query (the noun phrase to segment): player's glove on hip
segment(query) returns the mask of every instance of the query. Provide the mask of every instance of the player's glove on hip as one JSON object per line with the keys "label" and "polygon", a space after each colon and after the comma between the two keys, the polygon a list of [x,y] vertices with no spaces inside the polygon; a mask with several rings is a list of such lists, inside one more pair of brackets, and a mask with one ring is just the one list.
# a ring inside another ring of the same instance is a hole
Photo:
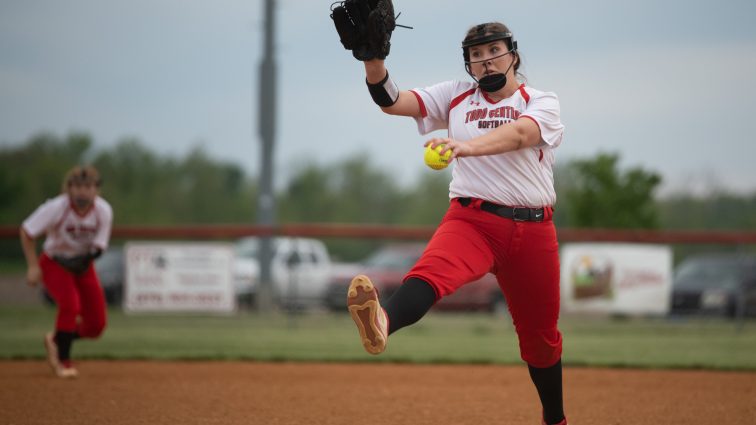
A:
{"label": "player's glove on hip", "polygon": [[53,259],[55,261],[67,270],[75,275],[79,275],[85,272],[89,267],[93,260],[97,258],[101,255],[102,251],[98,249],[90,253],[72,257],[54,256]]}
{"label": "player's glove on hip", "polygon": [[390,41],[391,35],[396,26],[393,5],[391,0],[344,0],[332,4],[332,17],[341,42],[345,49],[352,51],[354,57],[362,62],[373,59],[384,59],[388,56],[390,49]]}

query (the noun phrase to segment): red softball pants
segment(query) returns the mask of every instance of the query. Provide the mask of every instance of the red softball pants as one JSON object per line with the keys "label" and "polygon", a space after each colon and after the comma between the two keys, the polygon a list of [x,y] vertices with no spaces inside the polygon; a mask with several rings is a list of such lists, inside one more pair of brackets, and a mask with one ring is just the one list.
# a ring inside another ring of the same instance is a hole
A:
{"label": "red softball pants", "polygon": [[57,306],[56,330],[67,332],[77,332],[80,338],[96,338],[100,336],[106,325],[106,304],[103,290],[92,264],[82,275],[75,275],[64,268],[45,254],[40,257],[40,266],[45,287]]}
{"label": "red softball pants", "polygon": [[453,293],[460,287],[482,277],[489,272],[494,274],[505,297],[518,336],[521,358],[530,365],[541,368],[553,366],[562,356],[562,337],[557,327],[560,304],[558,243],[555,228],[551,219],[552,212],[550,208],[546,210],[544,222],[515,221],[481,210],[478,202],[473,202],[466,207],[453,200],[448,210],[421,257],[405,278],[416,277],[428,282],[435,290],[438,299]]}

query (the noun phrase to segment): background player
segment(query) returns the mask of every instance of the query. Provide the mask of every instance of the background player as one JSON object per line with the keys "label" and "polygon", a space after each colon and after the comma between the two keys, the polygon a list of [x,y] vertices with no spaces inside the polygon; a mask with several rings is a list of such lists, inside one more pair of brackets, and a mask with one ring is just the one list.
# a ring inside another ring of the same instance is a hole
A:
{"label": "background player", "polygon": [[[73,341],[79,338],[98,338],[106,326],[106,304],[104,294],[92,263],[108,246],[111,231],[113,214],[110,204],[99,196],[100,176],[94,166],[80,167],[76,166],[67,173],[63,182],[63,193],[41,205],[23,222],[20,232],[20,239],[27,263],[27,283],[34,286],[41,280],[58,307],[54,333],[47,333],[44,340],[48,362],[57,376],[64,378],[75,378],[79,373],[71,362],[70,352]],[[37,257],[35,241],[42,234],[46,235],[41,256]]]}
{"label": "background player", "polygon": [[367,276],[356,276],[350,285],[347,302],[367,351],[376,355],[385,349],[388,335],[419,320],[436,301],[489,272],[494,273],[505,296],[516,328],[522,359],[526,362],[542,403],[543,423],[566,425],[562,397],[562,337],[557,327],[560,302],[558,246],[552,215],[556,197],[553,185],[554,150],[562,141],[563,130],[558,99],[555,94],[536,90],[518,81],[521,58],[511,32],[501,23],[486,23],[470,28],[462,43],[465,66],[474,82],[448,81],[426,88],[402,92],[389,76],[383,60],[389,51],[370,55],[370,46],[360,49],[359,36],[352,40],[339,22],[340,10],[334,10],[334,19],[345,46],[354,45],[353,56],[364,61],[368,87],[373,99],[386,114],[414,117],[421,135],[440,129],[448,129],[448,137],[430,139],[425,146],[445,144],[444,152],[451,149],[454,166],[450,188],[450,207],[421,257],[405,278],[402,286],[382,307],[375,289]]}

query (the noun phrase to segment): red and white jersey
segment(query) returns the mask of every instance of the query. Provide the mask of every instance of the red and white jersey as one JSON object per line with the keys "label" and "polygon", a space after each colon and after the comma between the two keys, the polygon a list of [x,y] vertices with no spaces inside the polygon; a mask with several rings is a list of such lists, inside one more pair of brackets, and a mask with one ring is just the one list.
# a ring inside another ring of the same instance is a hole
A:
{"label": "red and white jersey", "polygon": [[87,212],[81,215],[75,211],[67,194],[62,194],[54,198],[48,200],[40,206],[23,222],[22,227],[30,237],[36,238],[43,234],[47,234],[42,250],[50,256],[59,256],[70,257],[89,253],[94,248],[98,248],[104,251],[108,246],[111,232],[113,215],[112,209],[108,202],[98,196]]}
{"label": "red and white jersey", "polygon": [[416,118],[419,132],[424,135],[439,129],[448,129],[449,138],[459,141],[466,141],[484,134],[501,125],[505,125],[518,119],[531,119],[540,127],[541,142],[536,146],[496,155],[457,158],[454,165],[449,197],[473,197],[508,206],[539,207],[554,205],[556,198],[553,181],[554,150],[562,141],[563,129],[558,98],[554,93],[538,91],[523,84],[511,97],[493,103],[474,82],[446,81],[430,87],[411,90],[420,103],[422,118]]}

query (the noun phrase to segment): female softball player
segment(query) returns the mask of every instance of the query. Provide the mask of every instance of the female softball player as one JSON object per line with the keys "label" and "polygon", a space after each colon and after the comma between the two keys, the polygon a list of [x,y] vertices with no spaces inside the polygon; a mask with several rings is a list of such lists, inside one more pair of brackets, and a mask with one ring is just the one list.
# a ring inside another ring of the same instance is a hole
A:
{"label": "female softball player", "polygon": [[[98,338],[106,326],[106,305],[103,291],[92,263],[108,246],[112,224],[112,210],[108,202],[98,196],[100,183],[99,172],[93,167],[73,167],[65,176],[62,194],[43,203],[23,222],[20,232],[20,239],[27,263],[27,283],[34,286],[41,280],[58,307],[54,332],[46,334],[44,340],[48,361],[55,374],[62,378],[74,378],[79,374],[71,361],[70,352],[73,341],[79,338]],[[35,241],[42,234],[46,235],[41,256],[37,256]]]}
{"label": "female softball player", "polygon": [[553,183],[554,150],[561,144],[563,133],[559,103],[556,94],[533,89],[518,80],[521,57],[511,31],[501,23],[494,22],[473,26],[462,41],[464,64],[473,81],[447,81],[425,88],[401,91],[389,75],[382,58],[364,60],[368,87],[373,99],[386,114],[414,117],[421,135],[440,129],[448,129],[448,137],[428,139],[426,146],[444,145],[442,154],[450,150],[454,165],[450,187],[450,206],[422,256],[405,277],[403,286],[389,299],[382,303],[369,278],[361,274],[352,280],[348,293],[347,303],[366,350],[374,355],[384,351],[389,335],[419,320],[438,300],[490,272],[495,275],[508,303],[518,337],[521,357],[527,364],[541,402],[543,423],[565,425],[562,392],[562,336],[557,326],[560,305],[558,244],[552,218],[556,198]]}

